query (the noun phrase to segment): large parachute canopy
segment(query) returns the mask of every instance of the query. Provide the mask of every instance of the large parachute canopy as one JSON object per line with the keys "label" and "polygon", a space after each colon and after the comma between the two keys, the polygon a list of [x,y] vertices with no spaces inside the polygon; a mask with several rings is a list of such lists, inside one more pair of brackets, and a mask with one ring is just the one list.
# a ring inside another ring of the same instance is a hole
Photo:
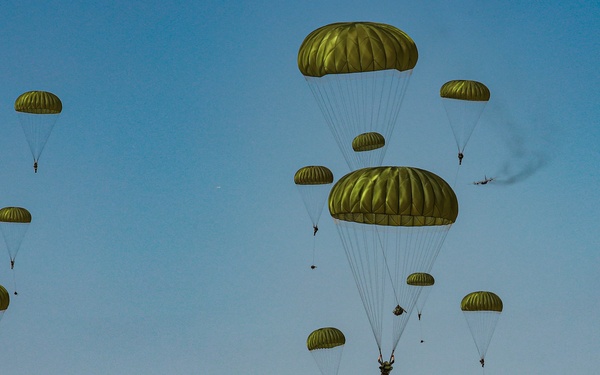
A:
{"label": "large parachute canopy", "polygon": [[[373,167],[354,171],[341,178],[332,188],[329,198],[329,211],[335,222],[351,269],[381,355],[382,343],[383,321],[393,320],[392,343],[392,354],[396,347],[417,299],[421,288],[415,291],[408,289],[413,287],[407,284],[407,277],[416,272],[430,272],[448,231],[458,216],[458,203],[455,193],[447,182],[433,173],[421,169],[408,167]],[[391,280],[391,295],[386,296],[386,286]]]}
{"label": "large parachute canopy", "polygon": [[459,163],[462,159],[464,149],[472,134],[486,105],[490,98],[490,91],[484,84],[476,81],[468,80],[452,80],[444,84],[440,89],[440,94],[457,144],[459,155]]}
{"label": "large parachute canopy", "polygon": [[[360,160],[363,156],[352,151],[352,140],[362,133],[377,132],[385,139],[389,140],[397,120],[408,80],[418,58],[418,52],[415,43],[406,33],[391,25],[369,22],[343,22],[330,24],[317,29],[310,33],[303,42],[298,52],[298,66],[308,83],[343,155],[351,170],[366,166]],[[387,146],[372,150],[374,166],[381,165]]]}
{"label": "large parachute canopy", "polygon": [[40,156],[57,119],[62,110],[62,103],[58,96],[49,92],[41,91],[31,91],[21,94],[15,101],[14,107],[19,116],[20,121],[34,159],[34,169],[37,173],[37,164]]}
{"label": "large parachute canopy", "polygon": [[339,329],[331,327],[325,327],[314,331],[307,337],[307,347],[313,356],[320,370],[323,375],[337,375],[344,345],[346,340],[344,335]]}
{"label": "large parachute canopy", "polygon": [[2,231],[8,251],[11,263],[11,268],[13,268],[16,256],[32,219],[30,212],[27,209],[19,207],[5,207],[0,210],[0,230]]}
{"label": "large parachute canopy", "polygon": [[486,353],[490,343],[499,317],[503,309],[503,303],[499,296],[494,293],[487,291],[478,291],[470,293],[463,298],[461,302],[461,307],[480,356],[480,362],[483,367]]}

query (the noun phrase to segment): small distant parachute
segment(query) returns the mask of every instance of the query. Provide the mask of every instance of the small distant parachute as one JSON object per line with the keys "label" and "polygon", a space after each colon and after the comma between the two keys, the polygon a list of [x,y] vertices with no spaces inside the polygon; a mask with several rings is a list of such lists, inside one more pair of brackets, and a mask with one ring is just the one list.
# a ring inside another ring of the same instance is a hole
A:
{"label": "small distant parachute", "polygon": [[435,281],[434,277],[427,273],[420,272],[411,274],[407,278],[407,284],[414,287],[418,290],[419,296],[417,300],[416,306],[419,320],[421,319],[421,314],[428,296],[431,289],[430,287],[434,285]]}
{"label": "small distant parachute", "polygon": [[[391,25],[371,22],[344,22],[330,24],[316,29],[305,38],[298,52],[298,68],[304,76],[349,167],[353,170],[360,167],[358,156],[351,148],[352,140],[359,134],[377,132],[389,141],[398,118],[400,109],[409,78],[418,58],[418,51],[415,43],[406,33]],[[376,166],[381,165],[387,145],[374,154],[378,157],[373,161]]]}
{"label": "small distant parachute", "polygon": [[27,209],[19,207],[5,207],[0,210],[0,227],[6,243],[10,259],[11,269],[14,267],[15,259],[21,245],[23,239],[29,227],[32,217],[30,213]]}
{"label": "small distant parachute", "polygon": [[7,310],[10,303],[10,297],[8,292],[1,284],[0,287],[0,320],[3,316],[5,311]]}
{"label": "small distant parachute", "polygon": [[385,145],[385,138],[380,134],[376,132],[369,132],[367,133],[363,133],[355,137],[352,142],[352,148],[355,153],[356,159],[356,164],[357,168],[361,168],[377,166],[381,165],[383,149]]}
{"label": "small distant parachute", "polygon": [[34,161],[34,171],[37,172],[38,160],[48,139],[58,117],[62,111],[62,103],[58,96],[49,92],[41,91],[31,91],[21,94],[16,100],[14,106],[15,110],[18,114],[26,138],[29,144]]}
{"label": "small distant parachute", "polygon": [[490,90],[482,83],[476,81],[466,80],[452,80],[444,84],[440,89],[440,93],[456,142],[458,148],[459,164],[461,164],[464,150],[468,141],[472,134],[486,105],[490,98]]}
{"label": "small distant parachute", "polygon": [[[306,166],[298,170],[294,176],[294,181],[301,196],[313,225],[313,236],[317,235],[319,220],[332,182],[334,178],[333,174],[327,167],[321,166]],[[313,241],[313,262],[310,268],[315,269],[315,249],[316,243]]]}
{"label": "small distant parachute", "polygon": [[413,287],[408,289],[413,293],[417,293],[418,297],[415,306],[417,310],[417,316],[419,321],[421,333],[421,337],[420,342],[423,343],[424,342],[423,335],[423,330],[421,324],[421,317],[423,309],[429,295],[431,288],[434,284],[435,280],[433,276],[427,273],[421,272],[416,272],[418,273],[413,273],[407,277],[407,284]]}
{"label": "small distant parachute", "polygon": [[305,166],[297,171],[294,176],[294,181],[297,186],[313,225],[315,236],[318,229],[318,224],[330,187],[329,185],[333,182],[334,177],[332,172],[327,167],[321,166]]}
{"label": "small distant parachute", "polygon": [[[413,273],[430,271],[448,232],[458,215],[458,200],[450,185],[437,175],[422,169],[407,167],[372,167],[354,171],[341,178],[332,188],[329,198],[329,210],[338,230],[355,282],[381,355],[384,318],[394,324],[392,329],[384,330],[391,333],[392,345],[392,356],[418,297],[418,290],[407,284],[407,277]],[[386,291],[390,291],[393,295],[386,295]],[[391,288],[385,287],[391,283]]]}
{"label": "small distant parachute", "polygon": [[503,308],[503,303],[499,296],[491,292],[485,291],[477,291],[469,294],[464,297],[461,302],[461,307],[472,335],[480,356],[480,362],[483,368],[486,353],[495,329],[498,320]]}
{"label": "small distant parachute", "polygon": [[339,329],[331,327],[325,327],[314,331],[307,337],[307,347],[313,356],[320,370],[323,375],[337,375],[344,345],[346,340],[344,335]]}

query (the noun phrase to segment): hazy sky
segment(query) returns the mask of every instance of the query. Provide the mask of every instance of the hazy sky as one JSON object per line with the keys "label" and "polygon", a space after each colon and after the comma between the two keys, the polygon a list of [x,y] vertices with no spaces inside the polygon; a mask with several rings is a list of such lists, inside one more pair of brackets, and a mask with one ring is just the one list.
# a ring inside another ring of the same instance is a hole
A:
{"label": "hazy sky", "polygon": [[[477,352],[459,305],[462,297],[473,290],[493,290],[504,300],[504,309],[486,357],[486,374],[595,374],[600,366],[600,330],[596,313],[600,308],[600,238],[597,215],[600,204],[600,111],[599,107],[600,7],[597,1],[491,2],[465,1],[402,2],[394,1],[202,1],[142,3],[49,1],[13,2],[0,13],[0,124],[0,206],[25,206],[34,217],[15,262],[18,291],[0,324],[2,375],[139,374],[320,374],[304,343],[308,334],[317,327],[336,326],[347,338],[339,374],[377,374],[377,349],[336,230],[325,209],[317,238],[317,269],[311,271],[313,230],[293,181],[295,170],[308,164],[328,165],[337,179],[349,171],[296,62],[298,49],[307,33],[328,23],[359,20],[389,23],[413,37],[420,52],[384,164],[423,167],[453,182],[456,172],[456,147],[439,95],[439,87],[450,79],[472,79],[486,83],[493,95],[469,143],[455,185],[461,211],[432,270],[437,281],[423,313],[424,344],[420,344],[418,321],[409,322],[397,350],[395,373],[428,374],[481,374]],[[41,157],[38,174],[33,174],[31,155],[12,105],[17,96],[28,90],[50,90],[62,99],[63,111]],[[0,265],[0,283],[13,290],[8,254]],[[470,184],[488,175],[499,179],[483,187]]]}

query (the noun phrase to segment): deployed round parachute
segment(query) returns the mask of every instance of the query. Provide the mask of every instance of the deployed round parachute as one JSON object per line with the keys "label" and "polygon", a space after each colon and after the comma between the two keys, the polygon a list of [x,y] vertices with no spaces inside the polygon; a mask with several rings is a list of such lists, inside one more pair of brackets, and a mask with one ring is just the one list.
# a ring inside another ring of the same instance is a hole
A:
{"label": "deployed round parachute", "polygon": [[466,80],[453,80],[444,84],[440,89],[440,93],[456,142],[458,149],[459,164],[462,163],[464,149],[472,133],[475,128],[486,105],[490,98],[490,91],[484,84],[476,81]]}
{"label": "deployed round parachute", "polygon": [[379,160],[380,154],[374,151],[379,150],[385,146],[385,138],[380,134],[376,132],[370,132],[361,134],[355,137],[352,142],[352,148],[355,153],[357,163],[357,167],[361,168],[373,166],[377,166],[381,164],[381,160]]}
{"label": "deployed round parachute", "polygon": [[407,278],[407,285],[414,287],[410,289],[418,290],[419,296],[416,303],[418,318],[420,321],[423,309],[428,296],[431,289],[430,287],[434,285],[435,281],[434,277],[427,273],[421,272],[411,274]]}
{"label": "deployed round parachute", "polygon": [[15,101],[14,107],[19,116],[20,121],[31,151],[34,161],[34,171],[37,172],[38,160],[48,139],[56,121],[59,115],[62,111],[62,102],[57,96],[49,92],[41,91],[31,91],[21,94]]}
{"label": "deployed round parachute", "polygon": [[[414,41],[404,32],[391,25],[369,22],[345,22],[330,24],[314,30],[304,40],[298,52],[298,66],[308,83],[345,159],[351,170],[364,167],[364,156],[352,150],[352,140],[361,134],[375,132],[389,140],[397,120],[408,80],[418,58],[418,52]],[[372,155],[369,163],[381,166],[387,145],[370,151]]]}
{"label": "deployed round parachute", "polygon": [[14,267],[15,259],[24,237],[27,231],[32,218],[30,213],[27,209],[19,207],[5,207],[0,210],[0,229],[4,237],[7,247],[10,259],[11,269]]}
{"label": "deployed round parachute", "polygon": [[486,353],[495,329],[499,316],[503,309],[503,302],[496,294],[486,291],[477,291],[469,294],[464,297],[461,302],[461,307],[472,335],[480,356],[480,362],[483,368]]}
{"label": "deployed round parachute", "polygon": [[[455,193],[447,182],[433,173],[420,169],[408,167],[373,167],[354,171],[341,178],[332,188],[329,198],[329,211],[335,222],[354,278],[381,355],[382,345],[383,321],[393,320],[392,335],[392,356],[418,297],[419,290],[410,291],[415,288],[407,284],[407,277],[416,272],[429,272],[433,265],[449,229],[456,220],[458,213],[458,203]],[[385,289],[391,283],[391,288]]]}
{"label": "deployed round parachute", "polygon": [[7,310],[10,303],[10,297],[8,291],[3,287],[5,286],[0,285],[0,320],[3,316],[5,311]]}
{"label": "deployed round parachute", "polygon": [[323,375],[337,375],[344,345],[346,340],[344,334],[339,329],[331,327],[325,327],[314,331],[307,337],[307,347],[313,356],[320,370]]}
{"label": "deployed round parachute", "polygon": [[[298,170],[294,176],[294,181],[301,196],[313,225],[313,236],[316,236],[318,229],[318,224],[333,178],[333,173],[327,167],[321,166],[306,166]],[[314,264],[315,250],[315,243],[313,243],[313,263],[310,268],[317,268]]]}
{"label": "deployed round parachute", "polygon": [[306,166],[298,170],[294,176],[294,181],[297,186],[313,225],[315,236],[318,229],[318,224],[329,190],[329,186],[333,181],[333,173],[327,167],[321,166]]}

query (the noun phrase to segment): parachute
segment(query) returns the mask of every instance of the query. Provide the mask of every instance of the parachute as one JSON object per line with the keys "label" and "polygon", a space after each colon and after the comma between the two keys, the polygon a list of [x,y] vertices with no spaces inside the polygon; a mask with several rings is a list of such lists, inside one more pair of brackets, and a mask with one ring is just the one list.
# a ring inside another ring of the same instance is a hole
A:
{"label": "parachute", "polygon": [[498,320],[503,308],[503,302],[496,294],[486,291],[477,291],[469,294],[464,297],[461,302],[461,307],[472,335],[480,356],[480,362],[483,368],[486,353],[495,329]]}
{"label": "parachute", "polygon": [[[430,272],[448,231],[458,216],[458,203],[455,193],[445,180],[430,172],[412,167],[373,167],[354,171],[341,178],[332,188],[329,198],[329,211],[335,222],[356,284],[381,355],[382,346],[383,320],[393,320],[392,343],[392,356],[418,297],[419,290],[412,292],[406,281],[408,276],[415,272]],[[391,295],[386,296],[386,284],[391,280]],[[394,300],[390,304],[389,297]]]}
{"label": "parachute", "polygon": [[490,97],[490,91],[484,84],[476,81],[464,80],[452,80],[444,84],[441,88],[440,93],[456,142],[458,149],[459,164],[461,164],[464,150],[469,139],[476,126],[483,111]]}
{"label": "parachute", "polygon": [[26,138],[29,144],[34,161],[34,171],[37,173],[38,160],[47,141],[58,117],[62,110],[62,103],[58,97],[50,92],[40,91],[31,91],[21,94],[16,100],[14,106],[15,110],[18,114]]}
{"label": "parachute", "polygon": [[407,285],[413,286],[415,290],[418,290],[419,296],[416,306],[417,308],[418,318],[420,321],[422,311],[430,290],[431,289],[427,287],[434,286],[435,280],[433,276],[427,273],[420,272],[418,273],[413,273],[407,277]]}
{"label": "parachute", "polygon": [[355,137],[352,142],[352,148],[355,152],[357,165],[358,168],[377,166],[381,164],[380,155],[377,151],[382,149],[385,145],[385,138],[380,134],[376,132],[370,132],[361,134]]}
{"label": "parachute", "polygon": [[[333,173],[327,167],[321,166],[306,166],[298,170],[294,176],[294,181],[301,196],[313,225],[313,236],[316,236],[318,229],[318,224],[329,190],[329,186],[333,181]],[[315,268],[314,261],[314,255],[315,249],[313,243],[313,264],[310,268]]]}
{"label": "parachute", "polygon": [[[422,312],[428,296],[431,289],[430,287],[434,285],[435,281],[434,277],[427,273],[421,272],[411,274],[407,278],[407,285],[413,286],[409,289],[414,293],[418,293],[418,297],[416,302],[417,314],[418,319],[421,324],[421,318]],[[424,342],[423,338],[422,325],[421,327],[421,338],[420,342],[423,343]]]}
{"label": "parachute", "polygon": [[342,353],[345,342],[345,336],[339,329],[331,327],[316,329],[307,337],[307,347],[313,356],[320,370],[323,375],[337,375]]}
{"label": "parachute", "polygon": [[[352,140],[360,134],[374,132],[379,133],[384,139],[389,140],[397,120],[409,77],[418,60],[418,52],[415,43],[407,34],[393,26],[381,23],[363,22],[346,22],[330,24],[314,30],[304,40],[298,52],[298,68],[304,76],[349,167],[353,170],[364,166],[361,161],[362,155],[355,153],[352,148]],[[382,162],[388,145],[371,151],[373,165],[379,166]]]}
{"label": "parachute", "polygon": [[306,166],[298,170],[294,176],[294,181],[297,186],[304,203],[307,211],[312,222],[315,236],[318,229],[318,224],[329,190],[329,186],[333,181],[333,173],[327,167],[321,166]]}
{"label": "parachute", "polygon": [[6,243],[11,263],[11,269],[14,267],[15,259],[23,239],[26,233],[32,218],[30,213],[27,209],[19,207],[5,207],[0,210],[0,227]]}
{"label": "parachute", "polygon": [[5,311],[7,310],[10,303],[10,297],[8,292],[1,284],[0,287],[0,320],[3,316]]}

